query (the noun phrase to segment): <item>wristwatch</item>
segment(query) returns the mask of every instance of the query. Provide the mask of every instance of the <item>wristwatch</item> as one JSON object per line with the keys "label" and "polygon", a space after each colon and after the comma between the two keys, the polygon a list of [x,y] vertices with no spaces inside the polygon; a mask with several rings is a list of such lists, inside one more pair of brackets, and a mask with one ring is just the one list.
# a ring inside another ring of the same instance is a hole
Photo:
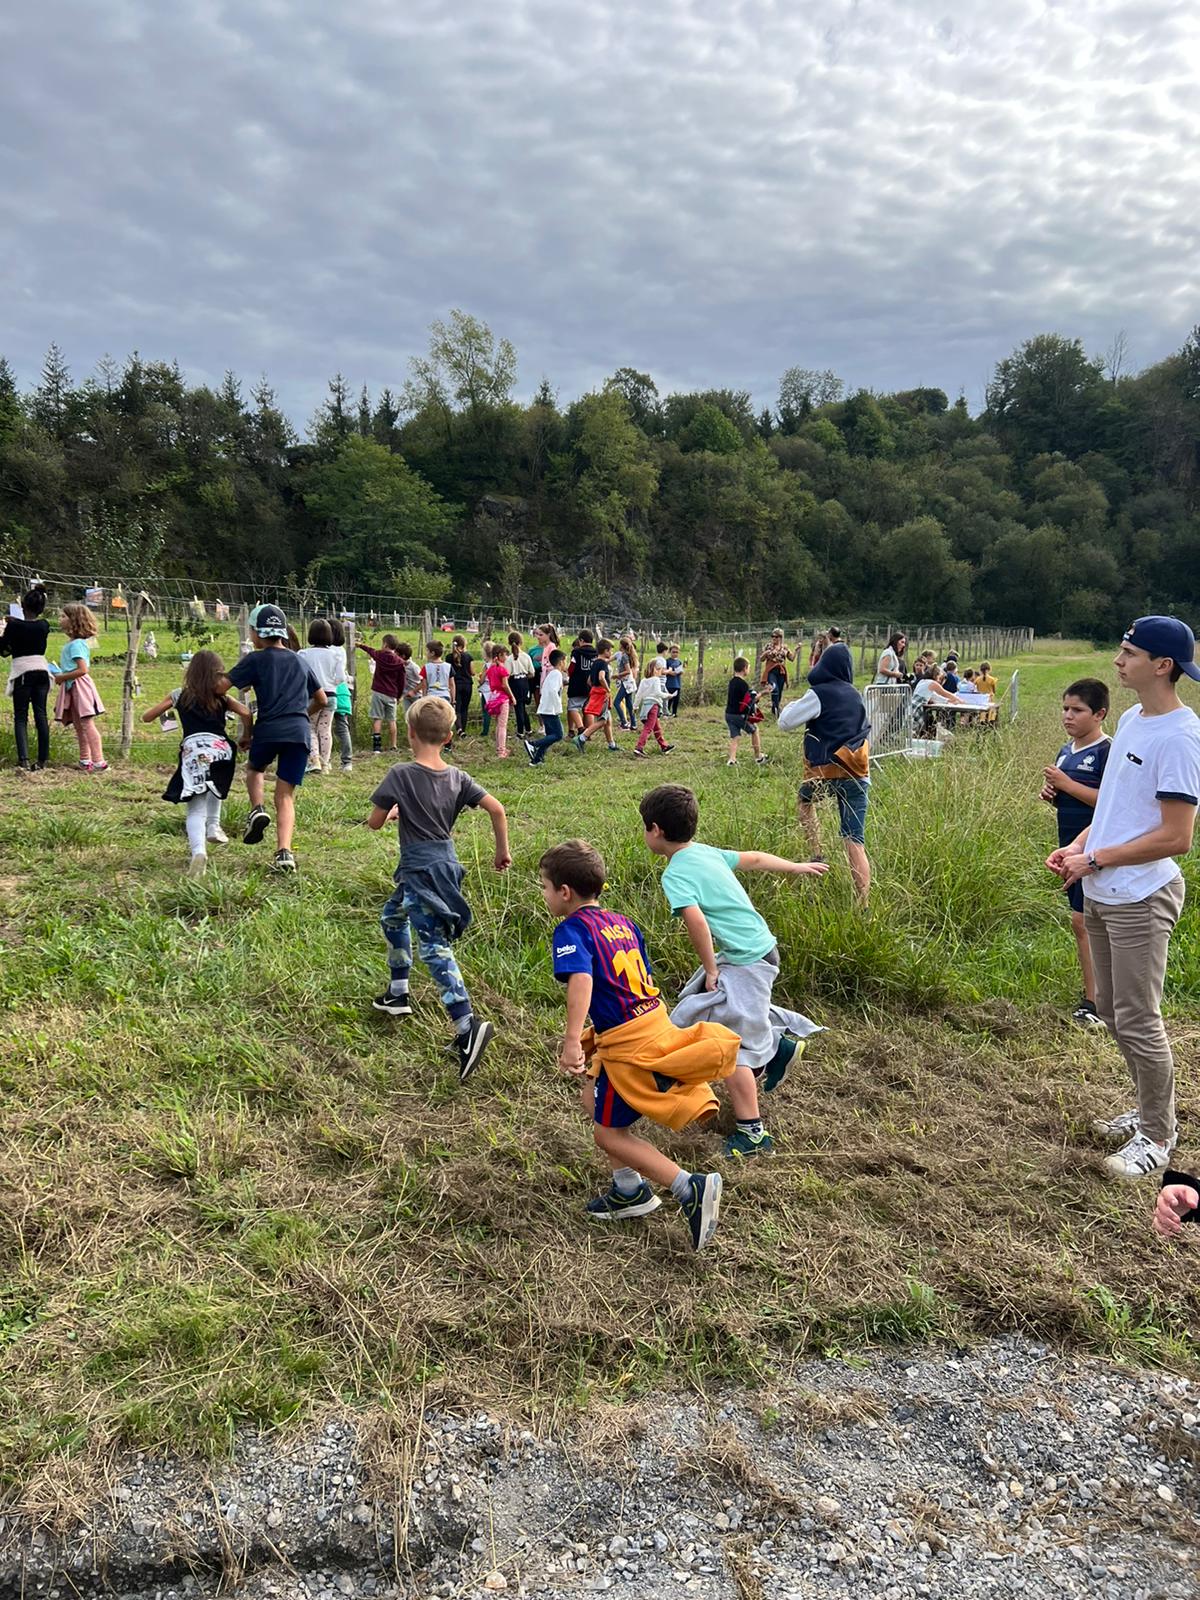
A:
{"label": "wristwatch", "polygon": [[1102,870],[1094,852],[1088,854],[1086,858],[1087,864],[1093,873]]}

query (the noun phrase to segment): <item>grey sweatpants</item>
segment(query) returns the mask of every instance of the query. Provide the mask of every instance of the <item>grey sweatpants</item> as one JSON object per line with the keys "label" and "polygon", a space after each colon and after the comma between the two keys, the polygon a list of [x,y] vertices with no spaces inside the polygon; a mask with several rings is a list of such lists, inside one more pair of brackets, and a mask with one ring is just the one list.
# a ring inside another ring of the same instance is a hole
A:
{"label": "grey sweatpants", "polygon": [[1094,966],[1097,1010],[1114,1037],[1128,1065],[1136,1091],[1140,1129],[1158,1144],[1173,1144],[1176,1136],[1173,1057],[1160,1011],[1170,937],[1181,912],[1185,895],[1184,878],[1179,876],[1140,902],[1115,905],[1105,904],[1085,895],[1085,925]]}

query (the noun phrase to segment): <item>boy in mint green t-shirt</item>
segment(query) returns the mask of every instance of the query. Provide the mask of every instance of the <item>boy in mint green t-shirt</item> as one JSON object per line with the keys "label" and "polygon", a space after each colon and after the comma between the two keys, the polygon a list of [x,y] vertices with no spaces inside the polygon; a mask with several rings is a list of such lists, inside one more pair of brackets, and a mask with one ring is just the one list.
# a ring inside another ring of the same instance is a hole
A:
{"label": "boy in mint green t-shirt", "polygon": [[747,1157],[769,1152],[774,1144],[759,1115],[757,1079],[761,1074],[768,1093],[779,1085],[802,1040],[820,1029],[805,1016],[773,1005],[771,991],[780,968],[776,938],[734,874],[736,870],[765,870],[791,875],[819,876],[828,869],[824,863],[798,863],[765,853],[722,850],[695,841],[699,810],[694,793],[684,786],[670,784],[652,790],[639,802],[647,847],[667,860],[661,883],[673,913],[680,916],[702,967],[684,987],[670,1020],[682,1028],[700,1020],[723,1023],[741,1037],[737,1070],[726,1080],[738,1127],[725,1143],[726,1154]]}

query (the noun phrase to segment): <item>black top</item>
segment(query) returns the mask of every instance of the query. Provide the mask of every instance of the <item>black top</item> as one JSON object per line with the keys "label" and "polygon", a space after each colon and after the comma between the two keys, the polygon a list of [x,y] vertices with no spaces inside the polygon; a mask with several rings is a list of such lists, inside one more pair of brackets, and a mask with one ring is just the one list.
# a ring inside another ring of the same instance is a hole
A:
{"label": "black top", "polygon": [[610,686],[610,663],[597,657],[593,662],[589,674],[589,681],[591,689],[600,688],[606,688]]}
{"label": "black top", "polygon": [[182,698],[182,690],[176,690],[172,695],[179,718],[181,734],[185,738],[200,733],[209,733],[223,737],[226,732],[226,723],[229,713],[226,697],[222,696],[217,711],[208,711]]}
{"label": "black top", "polygon": [[730,716],[738,716],[743,714],[743,703],[749,691],[749,684],[745,678],[736,675],[731,678],[728,686],[726,710],[725,715]]}
{"label": "black top", "polygon": [[45,656],[49,633],[49,623],[41,618],[32,620],[9,618],[4,631],[0,638],[0,653],[12,656]]}
{"label": "black top", "polygon": [[569,698],[585,698],[589,691],[591,669],[595,659],[595,645],[580,645],[571,651],[567,690]]}

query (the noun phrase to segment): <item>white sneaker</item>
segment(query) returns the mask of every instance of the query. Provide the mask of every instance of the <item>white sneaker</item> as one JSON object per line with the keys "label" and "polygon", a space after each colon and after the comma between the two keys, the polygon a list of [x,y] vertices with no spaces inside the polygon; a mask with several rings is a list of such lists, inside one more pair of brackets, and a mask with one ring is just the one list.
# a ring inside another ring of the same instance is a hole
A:
{"label": "white sneaker", "polygon": [[192,854],[187,870],[187,878],[192,879],[198,879],[204,876],[207,870],[208,861],[205,851]]}
{"label": "white sneaker", "polygon": [[206,832],[207,842],[223,845],[228,844],[228,838],[219,825]]}
{"label": "white sneaker", "polygon": [[1120,1179],[1135,1180],[1152,1175],[1165,1169],[1169,1164],[1172,1146],[1157,1144],[1139,1131],[1118,1151],[1105,1159],[1104,1166],[1110,1175]]}
{"label": "white sneaker", "polygon": [[1101,1118],[1095,1119],[1091,1124],[1092,1131],[1100,1137],[1116,1143],[1124,1143],[1139,1130],[1138,1110],[1134,1108],[1108,1120]]}

